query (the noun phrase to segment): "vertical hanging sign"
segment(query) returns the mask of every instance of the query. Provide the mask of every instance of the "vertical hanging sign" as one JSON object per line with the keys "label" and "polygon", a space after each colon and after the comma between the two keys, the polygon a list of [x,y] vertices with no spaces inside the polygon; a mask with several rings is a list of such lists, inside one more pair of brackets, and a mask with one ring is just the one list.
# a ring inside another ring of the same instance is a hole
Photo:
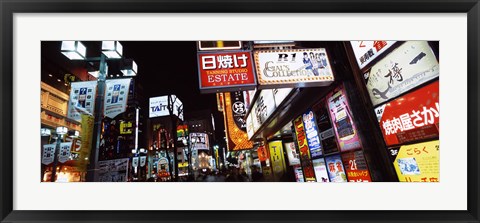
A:
{"label": "vertical hanging sign", "polygon": [[71,88],[69,101],[68,106],[69,107],[67,117],[76,121],[81,122],[81,114],[86,114],[93,115],[94,111],[97,82],[95,81],[88,81],[86,82],[75,82],[71,83]]}
{"label": "vertical hanging sign", "polygon": [[302,168],[303,169],[305,178],[307,182],[315,182],[316,180],[313,165],[310,159],[310,152],[308,146],[304,125],[302,120],[302,116],[300,116],[294,120],[294,128],[295,128],[297,144],[300,152],[300,157]]}
{"label": "vertical hanging sign", "polygon": [[283,151],[282,141],[273,141],[268,143],[268,145],[270,153],[270,157],[272,164],[274,176],[278,181],[285,173],[286,167],[284,158]]}
{"label": "vertical hanging sign", "polygon": [[54,158],[55,148],[56,144],[46,144],[48,145],[43,145],[43,149],[42,160],[41,159],[42,164],[47,165],[51,164],[54,160]]}
{"label": "vertical hanging sign", "polygon": [[65,142],[60,144],[60,150],[58,156],[58,160],[60,163],[64,163],[70,159],[71,150],[72,142]]}
{"label": "vertical hanging sign", "polygon": [[128,95],[130,83],[131,79],[112,79],[110,80],[106,80],[106,89],[104,101],[104,116],[111,118],[115,118],[119,114],[125,112],[126,108],[126,104],[128,99]]}
{"label": "vertical hanging sign", "polygon": [[321,156],[322,154],[322,148],[319,137],[319,134],[315,119],[313,112],[310,108],[306,113],[303,114],[303,121],[306,134],[307,138],[308,146],[310,150],[311,158],[313,159]]}

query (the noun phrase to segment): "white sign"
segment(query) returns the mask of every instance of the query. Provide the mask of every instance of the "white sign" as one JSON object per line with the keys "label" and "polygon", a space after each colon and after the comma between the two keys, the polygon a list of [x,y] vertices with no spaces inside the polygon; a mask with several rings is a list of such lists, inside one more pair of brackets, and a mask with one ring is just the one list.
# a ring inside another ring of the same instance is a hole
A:
{"label": "white sign", "polygon": [[373,104],[375,106],[386,101],[390,100],[407,91],[410,90],[419,85],[435,78],[439,76],[439,64],[427,41],[408,41],[381,60],[372,67],[368,75],[365,76],[367,82],[366,86]]}
{"label": "white sign", "polygon": [[146,156],[141,156],[140,159],[140,166],[143,167],[145,166],[146,162]]}
{"label": "white sign", "polygon": [[131,79],[111,79],[105,81],[106,87],[104,102],[104,115],[110,118],[114,118],[118,115],[126,111],[126,107],[128,98],[130,83]]}
{"label": "white sign", "polygon": [[277,89],[273,89],[273,91],[276,107],[277,107],[283,102],[293,89],[294,88],[279,88]]}
{"label": "white sign", "polygon": [[157,97],[151,98],[149,100],[149,116],[150,118],[154,117],[167,116],[169,115],[168,106],[168,96],[159,96],[161,97]]}
{"label": "white sign", "polygon": [[60,148],[58,156],[58,162],[63,163],[64,163],[70,159],[71,153],[72,142],[65,142],[60,144]]}
{"label": "white sign", "polygon": [[261,91],[256,101],[254,107],[255,109],[251,111],[256,115],[252,118],[257,118],[257,123],[259,123],[258,127],[264,123],[270,116],[276,108],[273,93],[274,92],[270,89],[266,89]]}
{"label": "white sign", "polygon": [[129,158],[125,158],[123,159],[107,160],[103,161],[99,161],[98,164],[99,169],[98,174],[99,178],[98,179],[99,182],[126,182],[128,178],[128,168]]}
{"label": "white sign", "polygon": [[254,134],[255,130],[253,124],[254,126],[253,121],[253,116],[252,114],[254,113],[250,113],[247,117],[246,124],[247,131],[247,135],[248,139],[251,139]]}
{"label": "white sign", "polygon": [[41,159],[42,164],[47,165],[51,164],[54,160],[54,157],[56,144],[45,144],[47,145],[43,145],[42,160]]}
{"label": "white sign", "polygon": [[132,160],[132,167],[138,167],[139,159],[139,157],[133,157]]}
{"label": "white sign", "polygon": [[301,164],[300,161],[299,155],[296,150],[295,145],[293,142],[287,142],[289,143],[284,143],[284,146],[286,150],[289,163],[290,166],[299,165]]}
{"label": "white sign", "polygon": [[323,158],[319,158],[321,159],[312,160],[313,166],[314,166],[314,170],[317,182],[329,182],[329,179],[327,169],[325,162]]}
{"label": "white sign", "polygon": [[191,133],[189,134],[192,145],[192,147],[196,150],[209,150],[209,139],[207,134],[205,133]]}
{"label": "white sign", "polygon": [[358,64],[360,69],[364,68],[365,66],[393,45],[396,41],[350,41],[357,63]]}
{"label": "white sign", "polygon": [[173,114],[177,116],[177,117],[183,121],[183,104],[180,99],[175,96],[177,95],[172,95],[171,98],[171,103],[175,104],[174,105],[173,110]]}
{"label": "white sign", "polygon": [[93,115],[94,113],[95,102],[97,82],[95,81],[88,81],[84,82],[72,82],[71,84],[70,99],[69,97],[67,117],[71,119],[75,120],[79,122],[81,121],[81,114],[86,114]]}
{"label": "white sign", "polygon": [[270,88],[292,86],[299,86],[303,87],[312,86],[329,86],[334,80],[333,74],[326,50],[322,48],[317,49],[300,49],[278,50],[263,50],[255,51],[255,62],[259,86],[261,88]]}

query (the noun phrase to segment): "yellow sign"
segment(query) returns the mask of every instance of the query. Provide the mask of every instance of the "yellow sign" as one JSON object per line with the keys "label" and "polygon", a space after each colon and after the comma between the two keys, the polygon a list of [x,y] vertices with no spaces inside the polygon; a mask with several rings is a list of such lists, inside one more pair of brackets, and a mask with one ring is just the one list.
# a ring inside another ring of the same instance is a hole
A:
{"label": "yellow sign", "polygon": [[132,122],[121,122],[120,125],[120,134],[131,134],[132,132]]}
{"label": "yellow sign", "polygon": [[79,169],[85,171],[86,171],[86,167],[88,163],[88,159],[90,155],[92,142],[93,133],[94,121],[94,117],[90,115],[82,114],[81,117],[81,146],[79,155],[79,159],[77,163]]}
{"label": "yellow sign", "polygon": [[273,172],[274,176],[277,180],[281,178],[285,172],[286,167],[284,158],[282,141],[273,141],[268,143],[268,145],[270,153],[270,158],[272,165]]}
{"label": "yellow sign", "polygon": [[439,182],[439,140],[403,146],[401,146],[398,154],[394,162],[394,166],[395,168],[400,182]]}
{"label": "yellow sign", "polygon": [[178,163],[178,166],[179,168],[188,167],[188,162],[182,162]]}

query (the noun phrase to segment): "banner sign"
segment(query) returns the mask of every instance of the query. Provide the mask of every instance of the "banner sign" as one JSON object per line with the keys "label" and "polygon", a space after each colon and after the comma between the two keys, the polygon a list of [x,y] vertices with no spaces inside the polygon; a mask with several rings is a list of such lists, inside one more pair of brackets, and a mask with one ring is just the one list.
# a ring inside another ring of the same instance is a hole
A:
{"label": "banner sign", "polygon": [[320,142],[318,131],[318,130],[313,112],[310,108],[306,113],[304,113],[302,117],[304,125],[307,138],[308,146],[310,150],[311,158],[313,159],[321,156],[322,154],[322,148]]}
{"label": "banner sign", "polygon": [[225,101],[226,129],[228,144],[228,150],[233,151],[253,148],[253,142],[248,140],[247,129],[247,122],[245,119],[246,110],[244,104],[243,93],[239,91],[235,92],[225,92],[224,95]]}
{"label": "banner sign", "polygon": [[98,170],[99,178],[99,182],[127,182],[128,176],[128,168],[129,158],[125,158],[123,159],[119,159],[100,161],[98,162],[99,172]]}
{"label": "banner sign", "polygon": [[146,163],[146,156],[140,156],[140,167],[144,167]]}
{"label": "banner sign", "polygon": [[277,181],[285,174],[286,168],[283,152],[283,147],[282,142],[283,141],[280,140],[276,141],[272,141],[268,143],[269,150],[270,154],[270,158],[274,176],[275,177]]}
{"label": "banner sign", "polygon": [[104,103],[104,116],[114,119],[118,114],[125,112],[126,110],[128,95],[131,79],[110,79],[105,81],[106,89]]}
{"label": "banner sign", "polygon": [[286,151],[289,164],[289,166],[293,166],[300,165],[300,157],[296,149],[294,142],[286,142],[288,143],[284,143],[284,146]]}
{"label": "banner sign", "polygon": [[338,87],[332,92],[327,96],[327,102],[330,115],[336,135],[337,141],[342,152],[351,150],[361,148],[361,145],[357,130],[354,123],[344,87]]}
{"label": "banner sign", "polygon": [[357,63],[358,64],[360,69],[364,68],[364,67],[393,45],[396,41],[350,41]]}
{"label": "banner sign", "polygon": [[327,53],[324,48],[320,48],[316,49],[299,49],[277,50],[259,50],[254,53],[257,75],[259,84],[259,88],[271,88],[294,87],[319,86],[328,86],[334,81],[334,77]]}
{"label": "banner sign", "polygon": [[202,92],[207,92],[241,90],[255,89],[256,81],[255,77],[251,52],[247,51],[231,51],[229,52],[207,53],[198,53],[199,87]]}
{"label": "banner sign", "polygon": [[58,162],[63,163],[64,163],[70,159],[71,152],[72,142],[63,142],[65,143],[60,143],[60,148],[58,156]]}
{"label": "banner sign", "polygon": [[394,166],[395,168],[400,182],[439,182],[439,140],[409,145],[401,146],[397,156],[394,162]]}
{"label": "banner sign", "polygon": [[365,75],[367,89],[373,104],[375,106],[392,99],[403,93],[439,76],[439,64],[427,41],[409,41],[403,44],[377,63],[371,68],[370,72]]}
{"label": "banner sign", "polygon": [[132,160],[132,167],[138,167],[139,161],[139,157],[133,157]]}
{"label": "banner sign", "polygon": [[91,151],[93,137],[94,117],[90,115],[82,114],[81,117],[81,132],[80,134],[81,144],[78,161],[76,163],[79,170],[86,171],[87,165],[89,163],[88,159],[90,155]]}
{"label": "banner sign", "polygon": [[308,147],[304,125],[302,120],[302,116],[299,116],[299,117],[295,119],[293,124],[295,129],[296,137],[297,144],[300,152],[300,156],[303,172],[304,170],[304,175],[307,182],[315,182],[316,180],[314,171],[312,163],[310,157],[310,151]]}
{"label": "banner sign", "polygon": [[81,122],[81,114],[86,114],[93,115],[94,113],[95,102],[97,82],[95,81],[86,81],[84,82],[72,82],[71,84],[70,99],[69,97],[68,108],[69,106],[67,117],[76,121]]}
{"label": "banner sign", "polygon": [[440,117],[439,104],[439,80],[433,83],[411,92],[388,103],[380,106],[375,109],[375,112],[387,146],[425,139],[434,138],[439,136],[439,121]]}
{"label": "banner sign", "polygon": [[43,145],[42,160],[41,159],[42,164],[47,165],[48,165],[54,162],[55,149],[56,145],[57,144],[45,144],[47,145]]}
{"label": "banner sign", "polygon": [[325,157],[325,158],[327,169],[329,176],[331,182],[347,182],[347,178],[345,173],[344,168],[342,161],[341,156],[337,154],[338,155],[329,156]]}
{"label": "banner sign", "polygon": [[366,160],[365,159],[363,153],[363,151],[353,151],[355,152],[342,153],[341,155],[343,162],[345,165],[347,175],[349,182],[371,182],[370,172],[369,172]]}
{"label": "banner sign", "polygon": [[318,183],[319,182],[330,182],[329,179],[327,169],[325,162],[323,158],[319,158],[321,159],[312,160],[312,162],[314,167],[315,175]]}

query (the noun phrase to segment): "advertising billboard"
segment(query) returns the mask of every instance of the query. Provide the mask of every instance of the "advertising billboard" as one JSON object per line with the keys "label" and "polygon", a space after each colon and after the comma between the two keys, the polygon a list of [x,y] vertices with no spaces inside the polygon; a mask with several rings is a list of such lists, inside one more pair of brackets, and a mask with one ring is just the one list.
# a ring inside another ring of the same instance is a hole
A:
{"label": "advertising billboard", "polygon": [[254,89],[256,85],[256,79],[255,77],[251,52],[247,51],[230,51],[228,52],[202,53],[198,53],[199,86],[200,91],[205,93],[212,92],[243,90],[247,90]]}
{"label": "advertising billboard", "polygon": [[360,69],[364,68],[364,67],[393,45],[396,41],[350,41],[357,63]]}
{"label": "advertising billboard", "polygon": [[123,159],[119,159],[100,161],[98,163],[98,168],[99,168],[98,172],[99,182],[126,182],[128,179],[128,168],[129,158],[125,158]]}
{"label": "advertising billboard", "polygon": [[322,151],[322,147],[320,141],[318,129],[317,127],[315,118],[312,110],[310,109],[302,115],[307,140],[311,158],[314,159],[319,157],[323,154]]}
{"label": "advertising billboard", "polygon": [[395,98],[401,94],[439,76],[439,64],[434,54],[427,41],[409,41],[404,43],[381,60],[372,67],[369,73],[365,74],[366,86],[373,104],[375,106]]}
{"label": "advertising billboard", "polygon": [[270,159],[273,171],[274,177],[275,177],[277,181],[282,178],[282,177],[285,173],[286,167],[284,158],[282,140],[277,140],[279,141],[272,141],[268,143],[269,150],[270,154]]}
{"label": "advertising billboard", "polygon": [[425,139],[434,138],[439,136],[439,121],[440,117],[439,104],[439,81],[434,82],[402,96],[388,103],[382,105],[376,108],[375,111],[385,141],[388,146]]}
{"label": "advertising billboard", "polygon": [[254,53],[257,76],[260,89],[265,88],[305,87],[312,86],[329,86],[334,80],[333,72],[329,60],[328,54],[324,48],[318,48],[316,49],[298,49],[276,50],[259,50]]}
{"label": "advertising billboard", "polygon": [[357,129],[356,129],[348,101],[347,99],[345,90],[343,86],[339,86],[332,92],[327,96],[327,104],[332,122],[334,130],[336,134],[337,141],[341,151],[347,151],[359,148],[361,148],[361,145]]}
{"label": "advertising billboard", "polygon": [[96,93],[97,81],[86,81],[84,82],[72,82],[71,85],[70,95],[68,104],[68,108],[67,117],[71,119],[75,120],[79,122],[81,121],[81,114],[85,114],[92,115],[94,114],[94,110]]}
{"label": "advertising billboard", "polygon": [[168,106],[168,96],[162,96],[158,97],[154,97],[149,99],[149,105],[150,109],[149,110],[149,118],[164,116],[168,116],[169,115]]}
{"label": "advertising billboard", "polygon": [[342,159],[345,166],[346,174],[347,172],[347,177],[349,182],[370,182],[372,181],[370,175],[370,173],[368,169],[367,163],[364,156],[363,151],[359,150],[361,151],[355,151],[341,154]]}
{"label": "advertising billboard", "polygon": [[439,140],[409,145],[401,146],[395,159],[394,165],[398,178],[400,182],[439,182],[439,169],[440,171],[439,162],[440,162],[439,155]]}
{"label": "advertising billboard", "polygon": [[340,155],[336,154],[338,155],[334,155],[325,157],[325,160],[329,177],[331,182],[347,182],[347,179],[342,160]]}
{"label": "advertising billboard", "polygon": [[319,159],[312,160],[317,181],[318,182],[330,182],[325,161],[323,158],[319,158]]}
{"label": "advertising billboard", "polygon": [[117,115],[126,111],[129,91],[131,79],[111,79],[105,81],[105,88],[104,111],[104,115],[110,118],[115,118]]}
{"label": "advertising billboard", "polygon": [[250,122],[247,123],[248,117],[245,119],[246,110],[242,91],[238,91],[234,92],[224,92],[225,106],[224,112],[225,114],[226,129],[228,144],[228,149],[232,151],[240,150],[249,149],[253,148],[253,143],[249,139],[247,132],[247,127]]}
{"label": "advertising billboard", "polygon": [[300,158],[295,146],[294,142],[287,142],[283,144],[286,152],[289,164],[289,166],[301,165],[300,164]]}
{"label": "advertising billboard", "polygon": [[299,117],[295,119],[293,124],[294,126],[296,137],[296,141],[299,149],[302,168],[304,173],[305,178],[307,182],[315,182],[316,180],[312,162],[311,161],[310,151],[308,147],[304,125],[302,120],[302,116],[299,116]]}

